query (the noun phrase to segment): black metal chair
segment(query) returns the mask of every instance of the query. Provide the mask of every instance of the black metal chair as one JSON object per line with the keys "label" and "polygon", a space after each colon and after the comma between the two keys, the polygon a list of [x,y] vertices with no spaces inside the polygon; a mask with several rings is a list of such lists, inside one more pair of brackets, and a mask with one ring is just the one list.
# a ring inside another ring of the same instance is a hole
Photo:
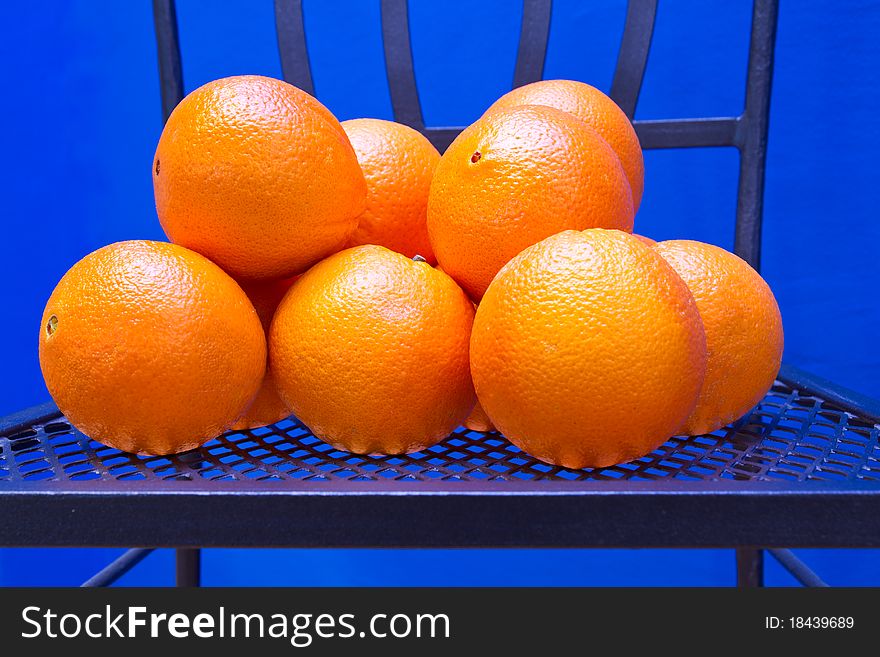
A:
{"label": "black metal chair", "polygon": [[[178,547],[178,585],[198,585],[200,546],[373,546],[736,547],[739,585],[762,586],[764,553],[768,551],[804,585],[824,585],[787,547],[880,547],[880,403],[784,364],[774,388],[749,415],[722,430],[697,438],[675,437],[653,453],[631,463],[600,469],[575,471],[541,464],[496,435],[460,430],[436,447],[408,456],[362,457],[339,451],[318,440],[293,418],[268,428],[225,434],[197,451],[168,458],[135,457],[94,443],[71,427],[51,403],[0,420],[0,515],[4,522],[0,545],[90,546],[139,544],[85,584],[109,585],[157,547]],[[759,268],[764,177],[777,7],[777,0],[754,0],[745,105],[742,115],[734,117],[633,122],[644,149],[735,146],[741,154],[734,251]],[[442,151],[462,128],[424,126],[413,69],[406,0],[382,0],[381,13],[386,65],[395,119],[419,129]],[[649,51],[658,0],[630,0],[610,96],[633,118]],[[284,79],[313,92],[300,0],[275,0],[275,14]],[[166,118],[184,95],[174,0],[154,0],[163,108]],[[551,0],[526,0],[513,85],[541,79],[549,32]]]}

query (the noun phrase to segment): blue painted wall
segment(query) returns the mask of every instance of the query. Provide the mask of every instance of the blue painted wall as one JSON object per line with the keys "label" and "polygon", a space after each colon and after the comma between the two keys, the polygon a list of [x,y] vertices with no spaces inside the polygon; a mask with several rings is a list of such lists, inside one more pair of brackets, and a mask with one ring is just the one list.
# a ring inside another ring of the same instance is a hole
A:
{"label": "blue painted wall", "polygon": [[[72,1],[49,3],[12,3],[4,10],[0,55],[5,67],[1,112],[5,156],[0,161],[0,308],[1,415],[48,399],[37,362],[37,325],[44,302],[65,270],[90,250],[119,239],[162,237],[153,205],[149,165],[161,126],[150,2]],[[877,289],[880,228],[874,205],[880,131],[877,124],[880,1],[783,0],[780,16],[767,178],[764,273],[777,295],[786,324],[785,360],[880,398]],[[534,551],[266,551],[253,561],[238,551],[210,551],[205,558],[208,583],[360,584],[647,583],[723,584],[732,582],[732,556],[726,551]],[[429,124],[468,123],[509,87],[520,21],[519,0],[410,2],[417,78]],[[743,105],[750,2],[663,0],[637,119],[736,114]],[[363,116],[391,118],[380,40],[378,3],[361,0],[306,1],[306,23],[317,94],[341,119]],[[635,226],[654,238],[691,237],[731,247],[737,166],[735,150],[660,151],[646,154],[646,194]],[[271,0],[178,0],[186,88],[229,74],[258,73],[280,77]],[[556,0],[545,76],[581,79],[608,90],[625,12],[625,0]],[[0,584],[76,583],[116,552],[103,550],[0,550]],[[872,551],[815,552],[808,556],[833,584],[880,583],[880,561]],[[170,555],[159,552],[125,580],[130,583],[169,582]],[[791,581],[771,568],[771,582]]]}

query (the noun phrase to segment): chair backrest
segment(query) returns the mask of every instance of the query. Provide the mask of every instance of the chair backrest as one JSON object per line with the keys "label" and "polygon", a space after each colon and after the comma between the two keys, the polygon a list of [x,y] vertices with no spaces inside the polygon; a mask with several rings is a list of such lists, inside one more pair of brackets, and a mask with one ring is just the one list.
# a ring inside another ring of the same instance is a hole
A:
{"label": "chair backrest", "polygon": [[[778,0],[754,0],[744,110],[737,116],[723,117],[633,121],[643,149],[734,146],[739,150],[740,164],[734,246],[734,251],[758,270],[760,262],[762,214],[769,111],[778,5]],[[407,0],[381,0],[381,16],[385,62],[395,120],[419,130],[442,152],[464,127],[425,127],[415,78],[409,28]],[[623,34],[610,94],[632,120],[635,113],[652,39],[658,0],[629,0]],[[306,43],[301,0],[275,0],[275,16],[283,79],[310,93],[314,91]],[[523,18],[512,87],[542,79],[549,35],[552,0],[523,0]],[[184,95],[175,5],[174,0],[153,0],[163,109],[165,119]]]}

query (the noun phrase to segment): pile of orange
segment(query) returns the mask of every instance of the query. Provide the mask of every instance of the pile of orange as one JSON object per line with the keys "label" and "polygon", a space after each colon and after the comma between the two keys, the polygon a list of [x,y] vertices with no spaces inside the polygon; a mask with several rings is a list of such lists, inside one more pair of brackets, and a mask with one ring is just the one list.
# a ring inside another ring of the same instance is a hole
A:
{"label": "pile of orange", "polygon": [[463,424],[475,431],[498,431],[537,459],[568,467],[601,467],[644,456],[672,435],[712,432],[748,412],[768,390],[779,368],[784,338],[779,310],[768,286],[746,262],[716,246],[685,240],[659,242],[631,233],[644,190],[643,155],[632,123],[610,98],[586,83],[560,80],[529,84],[501,97],[441,155],[421,133],[394,122],[363,118],[341,123],[317,100],[285,82],[258,76],[237,76],[211,82],[188,95],[169,117],[150,167],[159,221],[171,242],[131,241],[107,245],[76,263],[60,281],[43,311],[39,347],[42,372],[54,400],[75,426],[96,440],[132,453],[167,454],[193,449],[226,430],[265,426],[293,414],[324,441],[356,453],[404,453],[432,446]]}

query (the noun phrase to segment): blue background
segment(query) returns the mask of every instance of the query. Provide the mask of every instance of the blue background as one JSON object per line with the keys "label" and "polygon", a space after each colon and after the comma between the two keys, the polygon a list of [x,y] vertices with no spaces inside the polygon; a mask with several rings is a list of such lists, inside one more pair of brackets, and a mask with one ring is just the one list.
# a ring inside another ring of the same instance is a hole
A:
{"label": "blue background", "polygon": [[[55,283],[72,264],[93,249],[120,239],[164,238],[155,215],[150,174],[151,158],[162,127],[150,2],[72,1],[49,3],[7,3],[0,48],[4,68],[2,117],[0,305],[1,415],[49,399],[39,372],[36,347],[38,318]],[[880,2],[864,0],[781,2],[767,174],[763,273],[777,295],[786,325],[786,361],[880,398],[880,354],[876,347],[879,221],[876,212],[877,153],[880,142],[876,114],[880,51]],[[733,582],[732,551],[532,551],[210,550],[205,555],[206,584],[729,584]],[[751,2],[662,0],[637,119],[738,114],[743,104]],[[467,124],[510,86],[521,14],[520,0],[433,3],[410,0],[415,68],[428,124]],[[656,239],[690,237],[732,248],[737,156],[733,148],[646,152],[646,191],[635,229]],[[306,23],[317,95],[341,119],[365,116],[392,118],[380,38],[378,0],[305,1]],[[280,77],[271,0],[178,0],[186,90],[221,76],[251,72]],[[555,0],[545,78],[576,78],[609,89],[626,6],[625,0]],[[76,584],[110,559],[116,550],[0,550],[0,584]],[[801,551],[832,584],[880,584],[880,560],[874,551]],[[171,584],[171,552],[159,551],[122,581],[131,584]],[[793,582],[771,563],[769,583]]]}

